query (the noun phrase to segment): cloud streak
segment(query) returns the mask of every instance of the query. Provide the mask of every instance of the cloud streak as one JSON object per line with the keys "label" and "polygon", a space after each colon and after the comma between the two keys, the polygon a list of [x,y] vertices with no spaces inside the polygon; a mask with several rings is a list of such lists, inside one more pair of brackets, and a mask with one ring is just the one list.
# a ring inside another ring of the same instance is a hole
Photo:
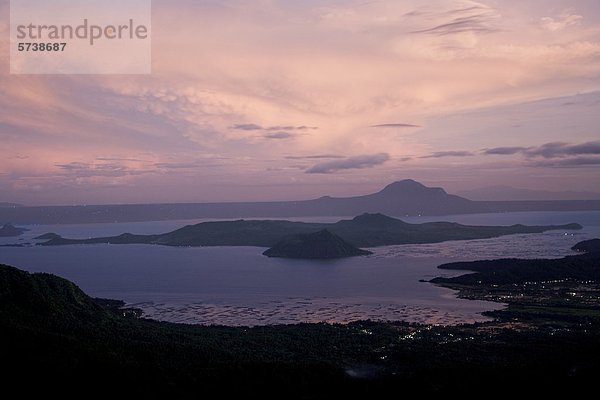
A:
{"label": "cloud streak", "polygon": [[279,132],[274,132],[265,134],[263,137],[267,139],[287,139],[295,137],[295,135],[289,132],[286,132],[283,131]]}
{"label": "cloud streak", "polygon": [[547,30],[553,32],[561,31],[569,27],[579,25],[584,16],[576,14],[571,14],[567,12],[562,12],[559,16],[555,17],[545,17],[541,18],[540,24],[542,28]]}
{"label": "cloud streak", "polygon": [[577,167],[587,167],[600,165],[600,141],[591,141],[577,144],[562,142],[552,142],[543,144],[539,146],[521,147],[523,146],[512,146],[489,148],[483,149],[476,153],[468,151],[452,151],[438,152],[419,158],[437,158],[455,156],[473,156],[477,155],[490,156],[508,156],[521,155],[525,160],[524,165],[532,167],[551,167],[555,168],[566,167],[576,168]]}
{"label": "cloud streak", "polygon": [[445,21],[428,28],[412,31],[411,33],[418,33],[444,36],[468,32],[477,33],[492,33],[500,30],[492,24],[498,17],[497,11],[493,8],[481,5],[464,7],[446,11],[441,13],[429,12],[419,13],[410,13],[406,15],[412,17],[425,16],[436,17]]}
{"label": "cloud streak", "polygon": [[236,130],[251,131],[261,130],[268,131],[292,131],[296,130],[299,131],[314,130],[318,129],[318,127],[302,125],[300,126],[295,126],[291,125],[281,126],[277,125],[273,126],[264,127],[260,125],[251,123],[245,124],[235,124],[229,128]]}
{"label": "cloud streak", "polygon": [[314,159],[342,159],[347,157],[345,157],[340,155],[332,154],[319,154],[317,155],[296,156],[286,156],[285,159],[293,160]]}
{"label": "cloud streak", "polygon": [[530,161],[527,165],[537,167],[554,167],[558,168],[562,167],[566,168],[587,167],[600,166],[600,157],[573,157],[557,159],[543,160],[534,160]]}
{"label": "cloud streak", "polygon": [[600,141],[593,141],[574,145],[572,144],[561,142],[554,142],[545,144],[536,148],[530,148],[523,151],[527,156],[533,157],[556,158],[578,155],[600,155]]}
{"label": "cloud streak", "polygon": [[521,153],[527,150],[527,148],[525,147],[514,146],[512,147],[499,147],[481,150],[481,153],[485,155],[512,155],[516,154]]}
{"label": "cloud streak", "polygon": [[571,156],[592,155],[600,155],[600,141],[591,141],[578,144],[574,144],[563,142],[551,142],[539,146],[527,147],[513,146],[515,147],[499,147],[480,150],[483,155],[509,155],[522,154],[529,158],[541,157],[548,159],[559,158]]}
{"label": "cloud streak", "polygon": [[336,160],[317,164],[304,171],[310,174],[330,174],[344,170],[355,169],[361,169],[368,168],[383,164],[390,159],[389,154],[385,153],[378,153],[380,154],[353,156],[342,160]]}
{"label": "cloud streak", "polygon": [[314,130],[318,129],[318,127],[308,126],[303,125],[301,126],[271,126],[263,129],[271,131],[284,130],[297,130],[301,131],[310,130]]}
{"label": "cloud streak", "polygon": [[415,128],[422,127],[419,125],[410,124],[404,123],[384,123],[386,124],[382,124],[372,125],[369,127],[373,128]]}
{"label": "cloud streak", "polygon": [[435,152],[429,155],[419,157],[424,159],[435,158],[456,157],[471,157],[475,155],[475,154],[469,151],[442,151],[438,152]]}
{"label": "cloud streak", "polygon": [[250,131],[259,130],[263,130],[264,128],[259,125],[253,124],[236,124],[231,127],[231,129],[238,130]]}
{"label": "cloud streak", "polygon": [[108,163],[94,164],[78,162],[72,162],[65,164],[56,164],[55,166],[66,173],[80,178],[103,177],[121,177],[144,174],[153,172],[148,170],[130,168],[124,165],[113,163]]}

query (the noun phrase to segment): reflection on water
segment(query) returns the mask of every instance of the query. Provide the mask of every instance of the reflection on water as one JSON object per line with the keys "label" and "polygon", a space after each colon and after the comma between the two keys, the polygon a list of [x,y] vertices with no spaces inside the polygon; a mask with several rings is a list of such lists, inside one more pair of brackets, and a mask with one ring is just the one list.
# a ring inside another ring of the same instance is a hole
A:
{"label": "reflection on water", "polygon": [[[306,322],[346,322],[365,319],[380,320],[400,320],[444,324],[452,324],[485,320],[481,312],[500,308],[501,304],[457,299],[452,291],[419,281],[437,276],[450,276],[460,274],[456,271],[439,270],[435,266],[447,262],[508,257],[531,258],[561,257],[573,253],[568,249],[578,241],[600,236],[600,213],[519,213],[448,217],[443,219],[478,225],[537,224],[559,224],[577,221],[586,227],[581,231],[554,231],[541,234],[515,235],[483,240],[457,241],[434,244],[392,246],[376,248],[372,256],[329,261],[271,259],[260,255],[263,249],[248,247],[179,248],[143,245],[107,245],[44,247],[0,247],[0,262],[36,272],[41,271],[57,274],[73,281],[92,296],[122,299],[129,304],[143,309],[148,317],[182,323],[241,325],[259,325]],[[118,234],[123,232],[144,233],[167,232],[192,221],[163,221],[146,223],[43,226],[30,226],[31,230],[20,238],[2,238],[1,243],[35,243],[34,237],[47,232],[56,232],[68,237],[87,237]],[[423,222],[433,218],[413,219],[409,222]]]}
{"label": "reflection on water", "polygon": [[378,251],[377,257],[392,257],[404,256],[418,258],[429,258],[434,257],[456,259],[466,261],[471,260],[505,258],[558,258],[576,253],[569,249],[577,243],[590,237],[590,231],[551,231],[541,234],[521,234],[489,239],[462,241],[451,241],[442,243],[411,245],[386,246]]}
{"label": "reflection on water", "polygon": [[448,309],[434,306],[404,305],[384,299],[378,302],[372,299],[365,303],[363,299],[342,298],[339,302],[329,298],[312,298],[286,298],[260,303],[255,306],[243,306],[202,303],[180,304],[171,304],[147,302],[130,304],[131,306],[144,309],[144,317],[181,323],[211,325],[218,324],[233,326],[241,326],[287,324],[302,322],[315,323],[319,322],[336,323],[346,323],[359,320],[392,321],[406,321],[431,324],[450,325],[485,321],[489,319],[479,314],[482,308],[489,310],[502,308],[500,304],[481,302],[471,302],[471,308],[462,304],[454,309]]}

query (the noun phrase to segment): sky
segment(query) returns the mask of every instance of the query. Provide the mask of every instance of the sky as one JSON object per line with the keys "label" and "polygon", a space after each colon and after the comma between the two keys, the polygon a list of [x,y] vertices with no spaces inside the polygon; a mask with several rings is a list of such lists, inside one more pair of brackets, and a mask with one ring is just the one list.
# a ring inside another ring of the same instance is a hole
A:
{"label": "sky", "polygon": [[31,205],[281,200],[315,198],[323,195],[344,196],[373,192],[394,181],[411,178],[432,186],[442,186],[449,192],[499,185],[547,190],[600,192],[600,4],[597,0],[418,0],[369,1],[365,0],[230,0],[153,0],[151,75],[9,75],[9,1],[0,0],[0,201]]}

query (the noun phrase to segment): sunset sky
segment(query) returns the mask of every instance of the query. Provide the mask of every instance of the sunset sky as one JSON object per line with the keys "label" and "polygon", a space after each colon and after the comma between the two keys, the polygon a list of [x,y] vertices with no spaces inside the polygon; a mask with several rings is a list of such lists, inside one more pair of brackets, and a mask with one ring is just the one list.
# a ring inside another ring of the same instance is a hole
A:
{"label": "sunset sky", "polygon": [[153,0],[152,49],[152,75],[64,75],[9,75],[9,1],[0,0],[0,64],[0,200],[28,204],[67,204],[267,200],[350,195],[372,192],[395,180],[410,178],[454,191],[493,185],[505,185],[550,190],[600,191],[600,2],[596,0],[519,0],[471,1],[265,0],[251,1]]}

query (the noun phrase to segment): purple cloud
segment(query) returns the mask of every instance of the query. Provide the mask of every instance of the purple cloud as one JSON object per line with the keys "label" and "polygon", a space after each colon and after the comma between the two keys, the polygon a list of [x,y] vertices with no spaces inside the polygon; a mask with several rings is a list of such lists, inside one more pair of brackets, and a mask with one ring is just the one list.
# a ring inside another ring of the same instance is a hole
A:
{"label": "purple cloud", "polygon": [[486,155],[511,155],[523,152],[527,150],[529,148],[515,146],[513,147],[499,147],[487,149],[482,149],[482,153]]}
{"label": "purple cloud", "polygon": [[291,133],[282,131],[278,131],[280,132],[276,132],[265,134],[263,137],[267,139],[288,139],[294,137],[295,135]]}
{"label": "purple cloud", "polygon": [[404,123],[384,123],[386,124],[382,124],[372,125],[369,127],[373,128],[413,128],[422,127],[419,125],[410,124]]}
{"label": "purple cloud", "polygon": [[527,156],[534,157],[540,156],[546,158],[557,158],[576,155],[600,155],[600,141],[593,141],[574,145],[562,142],[554,142],[545,144],[536,148],[531,148],[526,150],[525,153]]}
{"label": "purple cloud", "polygon": [[378,153],[380,154],[353,156],[342,160],[335,160],[317,164],[306,170],[306,173],[316,173],[325,174],[334,173],[342,170],[355,169],[361,169],[373,167],[384,163],[390,159],[389,154],[385,153]]}
{"label": "purple cloud", "polygon": [[472,152],[468,151],[442,151],[440,152],[435,152],[429,155],[420,157],[421,158],[434,158],[453,157],[470,157],[475,155]]}

